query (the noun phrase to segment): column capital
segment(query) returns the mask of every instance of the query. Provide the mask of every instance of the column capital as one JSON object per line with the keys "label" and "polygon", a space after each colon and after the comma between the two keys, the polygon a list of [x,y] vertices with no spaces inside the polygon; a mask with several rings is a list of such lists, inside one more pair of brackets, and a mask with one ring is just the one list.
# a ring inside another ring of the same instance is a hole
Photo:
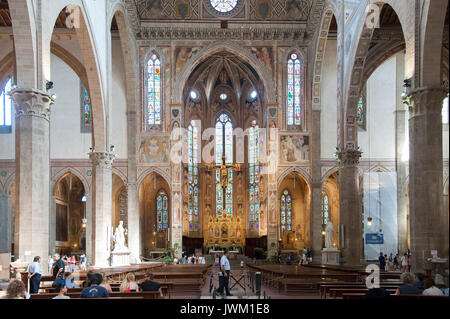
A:
{"label": "column capital", "polygon": [[411,91],[408,95],[411,100],[411,106],[415,114],[419,113],[432,112],[441,113],[442,109],[442,102],[445,97],[447,93],[445,89],[441,87],[420,87]]}
{"label": "column capital", "polygon": [[34,116],[43,118],[49,121],[50,115],[50,105],[54,103],[54,101],[51,96],[47,92],[37,89],[21,88],[17,87],[12,89],[9,93],[14,102],[16,114],[16,118],[23,116]]}
{"label": "column capital", "polygon": [[361,156],[362,152],[358,150],[348,149],[338,152],[337,153],[339,163],[340,161],[341,166],[356,166],[359,164],[359,160]]}
{"label": "column capital", "polygon": [[92,161],[94,166],[98,166],[102,168],[107,168],[111,169],[113,161],[115,160],[116,154],[111,152],[105,151],[103,152],[91,152],[90,151],[89,156]]}

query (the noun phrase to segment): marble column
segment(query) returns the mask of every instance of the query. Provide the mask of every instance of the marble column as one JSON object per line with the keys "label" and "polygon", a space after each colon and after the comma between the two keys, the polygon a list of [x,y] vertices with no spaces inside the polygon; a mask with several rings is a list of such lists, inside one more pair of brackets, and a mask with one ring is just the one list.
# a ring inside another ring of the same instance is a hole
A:
{"label": "marble column", "polygon": [[404,72],[404,55],[396,55],[396,99],[395,122],[395,141],[397,184],[397,210],[398,232],[398,251],[403,254],[408,248],[408,244],[407,207],[407,178],[408,174],[407,169],[407,152],[406,143],[408,143],[407,138],[406,113],[407,109],[402,99]]}
{"label": "marble column", "polygon": [[363,258],[363,248],[361,198],[359,192],[358,166],[361,152],[356,150],[346,150],[338,152],[338,156],[340,163],[339,179],[340,211],[340,221],[343,228],[343,241],[340,246],[341,250],[341,264],[348,266],[360,266]]}
{"label": "marble column", "polygon": [[91,227],[91,238],[92,263],[94,267],[105,267],[109,266],[109,261],[111,250],[111,241],[113,233],[112,222],[112,164],[116,155],[107,151],[102,152],[101,151],[88,153],[93,164],[92,191],[92,218],[90,222],[88,219],[88,227]]}
{"label": "marble column", "polygon": [[439,255],[443,255],[447,246],[444,241],[448,228],[443,230],[444,216],[442,209],[443,176],[442,141],[442,118],[441,114],[443,97],[445,97],[445,91],[441,88],[422,87],[414,90],[409,94],[410,100],[410,117],[409,121],[410,141],[409,185],[410,189],[410,217],[412,264],[412,270],[416,272],[428,268],[425,262],[427,258],[431,257],[431,250],[437,250]]}
{"label": "marble column", "polygon": [[311,195],[311,208],[310,231],[311,236],[310,240],[312,253],[313,263],[321,263],[322,261],[321,253],[322,247],[322,232],[321,205],[322,192],[320,154],[321,149],[320,145],[320,119],[321,113],[320,108],[313,107],[312,116],[311,152],[312,162],[312,172]]}
{"label": "marble column", "polygon": [[18,237],[16,243],[18,256],[22,261],[31,262],[34,256],[40,256],[43,271],[47,272],[47,258],[49,250],[49,232],[50,188],[49,184],[50,168],[49,142],[50,116],[50,106],[53,102],[48,93],[37,89],[15,88],[10,93],[15,105],[16,120],[15,143],[16,165],[15,179],[16,191],[16,211],[18,215]]}

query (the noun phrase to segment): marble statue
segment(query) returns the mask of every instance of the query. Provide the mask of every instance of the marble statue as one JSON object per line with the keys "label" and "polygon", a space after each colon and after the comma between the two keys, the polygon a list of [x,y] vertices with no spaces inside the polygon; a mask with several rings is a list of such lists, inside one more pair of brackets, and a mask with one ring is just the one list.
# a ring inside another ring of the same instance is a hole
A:
{"label": "marble statue", "polygon": [[334,228],[333,224],[329,218],[327,220],[327,224],[325,230],[325,248],[334,248],[333,242],[334,232]]}
{"label": "marble statue", "polygon": [[125,230],[123,226],[123,221],[120,221],[118,226],[116,228],[114,235],[114,252],[127,251],[127,247],[125,245],[125,239],[124,232]]}

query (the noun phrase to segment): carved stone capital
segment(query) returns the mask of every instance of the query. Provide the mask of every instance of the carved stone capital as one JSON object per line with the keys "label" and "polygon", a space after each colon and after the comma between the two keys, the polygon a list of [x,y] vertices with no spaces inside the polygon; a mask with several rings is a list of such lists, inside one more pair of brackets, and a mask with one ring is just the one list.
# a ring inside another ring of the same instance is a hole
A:
{"label": "carved stone capital", "polygon": [[9,94],[14,102],[15,108],[16,118],[23,116],[34,116],[43,118],[49,121],[50,117],[50,105],[54,103],[51,97],[47,92],[36,89],[18,88],[14,88]]}
{"label": "carved stone capital", "polygon": [[441,114],[442,110],[442,102],[446,95],[446,90],[441,87],[420,87],[410,92],[409,96],[411,100],[411,109],[415,115],[429,113],[436,113]]}
{"label": "carved stone capital", "polygon": [[90,152],[89,155],[90,159],[91,159],[94,166],[98,166],[101,168],[106,168],[111,169],[113,161],[115,160],[116,154],[115,154],[111,152],[105,151],[103,152]]}
{"label": "carved stone capital", "polygon": [[346,150],[338,152],[337,151],[338,160],[340,163],[342,167],[347,167],[356,166],[359,164],[359,160],[361,156],[362,152],[358,150],[352,150],[348,149],[350,150]]}

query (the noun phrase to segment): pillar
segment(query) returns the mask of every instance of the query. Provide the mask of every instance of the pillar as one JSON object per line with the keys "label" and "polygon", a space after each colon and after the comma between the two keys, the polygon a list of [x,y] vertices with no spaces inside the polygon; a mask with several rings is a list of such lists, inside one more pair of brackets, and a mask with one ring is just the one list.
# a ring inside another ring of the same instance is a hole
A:
{"label": "pillar", "polygon": [[11,219],[12,217],[10,200],[6,190],[0,192],[0,253],[11,253],[11,227],[12,223]]}
{"label": "pillar", "polygon": [[348,266],[360,266],[363,255],[363,248],[361,198],[359,192],[358,166],[361,155],[361,151],[348,149],[343,151],[338,152],[338,156],[340,163],[339,193],[340,197],[340,221],[343,228],[343,233],[341,233],[343,240],[340,245],[341,251],[341,264]]}
{"label": "pillar", "polygon": [[410,161],[409,165],[410,185],[410,208],[412,267],[413,272],[422,271],[427,267],[425,262],[427,258],[431,257],[431,250],[437,250],[439,255],[444,255],[444,249],[448,246],[444,243],[445,233],[448,233],[448,228],[444,230],[443,224],[445,223],[442,210],[443,179],[442,138],[442,118],[441,114],[442,102],[446,92],[441,88],[421,87],[410,92],[409,96],[411,100],[409,125],[410,135]]}
{"label": "pillar", "polygon": [[88,153],[93,164],[92,187],[92,218],[90,223],[88,219],[88,227],[91,227],[91,237],[92,265],[95,267],[108,267],[111,250],[111,240],[113,235],[112,222],[112,164],[116,155],[108,151],[100,152],[95,152]]}
{"label": "pillar", "polygon": [[321,208],[322,186],[321,180],[320,143],[320,119],[321,113],[320,108],[314,108],[313,106],[312,117],[311,151],[312,161],[312,171],[311,194],[311,208],[310,231],[311,236],[310,240],[312,253],[313,263],[322,263],[321,251],[322,249],[322,229]]}
{"label": "pillar", "polygon": [[34,256],[40,256],[43,272],[47,272],[47,262],[49,250],[49,231],[50,189],[49,185],[50,167],[49,142],[50,116],[50,106],[53,102],[48,93],[37,89],[15,88],[10,93],[15,105],[16,122],[15,141],[16,167],[15,179],[16,191],[16,211],[18,215],[17,224],[17,230],[18,234],[16,243],[18,256],[22,261],[31,262]]}
{"label": "pillar", "polygon": [[397,210],[398,232],[398,250],[402,255],[408,248],[408,243],[407,236],[408,232],[407,219],[407,166],[407,152],[406,143],[408,143],[407,138],[406,113],[407,110],[402,98],[404,73],[404,55],[399,53],[396,57],[396,99],[395,122],[395,141],[397,184]]}

